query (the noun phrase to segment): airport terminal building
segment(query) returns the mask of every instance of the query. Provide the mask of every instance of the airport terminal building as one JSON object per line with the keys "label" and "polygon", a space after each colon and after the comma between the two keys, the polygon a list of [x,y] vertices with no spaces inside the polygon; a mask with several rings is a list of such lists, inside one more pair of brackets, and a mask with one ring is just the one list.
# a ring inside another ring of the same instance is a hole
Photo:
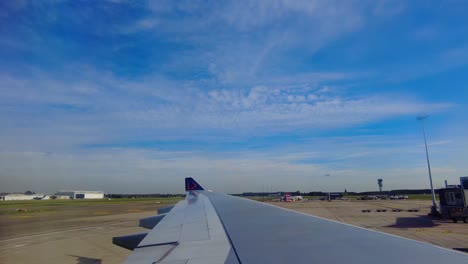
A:
{"label": "airport terminal building", "polygon": [[104,197],[104,193],[101,191],[79,191],[67,190],[57,191],[56,195],[61,196],[69,196],[71,200],[72,199],[103,199]]}

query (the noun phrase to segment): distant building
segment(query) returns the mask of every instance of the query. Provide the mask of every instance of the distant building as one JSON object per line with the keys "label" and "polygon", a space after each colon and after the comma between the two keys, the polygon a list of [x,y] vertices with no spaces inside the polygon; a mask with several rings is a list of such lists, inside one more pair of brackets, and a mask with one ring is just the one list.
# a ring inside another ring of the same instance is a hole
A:
{"label": "distant building", "polygon": [[330,200],[341,199],[343,198],[343,194],[341,193],[329,193],[329,195],[328,195]]}
{"label": "distant building", "polygon": [[0,200],[3,201],[22,200],[34,200],[47,199],[48,197],[47,195],[39,194],[25,195],[27,194],[7,194],[0,196]]}
{"label": "distant building", "polygon": [[70,199],[70,196],[66,195],[53,195],[49,198],[53,199],[62,200],[66,199]]}
{"label": "distant building", "polygon": [[78,191],[67,190],[63,191],[59,191],[54,195],[59,196],[67,196],[71,198],[69,199],[103,199],[104,197],[104,193],[101,191]]}

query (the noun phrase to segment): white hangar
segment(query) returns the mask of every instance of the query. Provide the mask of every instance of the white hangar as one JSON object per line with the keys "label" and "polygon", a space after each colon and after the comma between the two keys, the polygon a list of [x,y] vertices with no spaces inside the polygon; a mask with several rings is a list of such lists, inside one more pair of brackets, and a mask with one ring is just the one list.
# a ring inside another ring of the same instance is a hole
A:
{"label": "white hangar", "polygon": [[71,200],[72,199],[103,199],[104,197],[104,192],[100,191],[89,191],[67,190],[57,191],[56,195],[63,196],[69,196]]}

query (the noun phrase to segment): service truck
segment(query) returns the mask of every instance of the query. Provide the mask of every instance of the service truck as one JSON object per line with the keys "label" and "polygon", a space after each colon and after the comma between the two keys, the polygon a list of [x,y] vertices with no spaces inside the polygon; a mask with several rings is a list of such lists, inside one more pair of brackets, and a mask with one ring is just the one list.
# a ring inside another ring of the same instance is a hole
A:
{"label": "service truck", "polygon": [[460,177],[460,185],[454,185],[448,186],[439,190],[440,208],[441,214],[446,218],[450,219],[455,223],[460,220],[467,224],[468,220],[468,176],[464,177]]}

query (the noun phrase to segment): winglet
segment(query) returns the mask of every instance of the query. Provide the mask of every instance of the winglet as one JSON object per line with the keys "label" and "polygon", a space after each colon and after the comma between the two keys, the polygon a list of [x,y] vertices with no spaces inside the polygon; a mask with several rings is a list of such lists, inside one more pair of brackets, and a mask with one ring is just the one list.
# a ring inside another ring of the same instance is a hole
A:
{"label": "winglet", "polygon": [[185,187],[186,191],[197,190],[204,190],[204,188],[199,184],[191,177],[187,177],[186,179],[185,177]]}

